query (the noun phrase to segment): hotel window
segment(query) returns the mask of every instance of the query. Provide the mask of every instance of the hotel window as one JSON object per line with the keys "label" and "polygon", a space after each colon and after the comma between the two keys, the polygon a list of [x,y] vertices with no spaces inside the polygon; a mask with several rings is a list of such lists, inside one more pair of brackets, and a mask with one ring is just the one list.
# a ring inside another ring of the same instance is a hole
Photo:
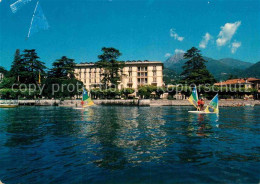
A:
{"label": "hotel window", "polygon": [[132,75],[132,72],[129,72],[129,77],[133,76]]}
{"label": "hotel window", "polygon": [[156,71],[153,71],[153,76],[156,76]]}
{"label": "hotel window", "polygon": [[138,67],[138,71],[142,70],[141,69],[141,67]]}
{"label": "hotel window", "polygon": [[132,82],[132,78],[129,78],[129,82]]}
{"label": "hotel window", "polygon": [[148,79],[146,78],[139,78],[138,80],[138,84],[147,84]]}
{"label": "hotel window", "polygon": [[132,67],[129,67],[129,71],[132,71]]}
{"label": "hotel window", "polygon": [[145,71],[147,71],[147,67],[145,67]]}
{"label": "hotel window", "polygon": [[156,70],[156,66],[153,66],[153,70],[155,71]]}
{"label": "hotel window", "polygon": [[153,82],[157,82],[157,78],[155,76],[153,79]]}

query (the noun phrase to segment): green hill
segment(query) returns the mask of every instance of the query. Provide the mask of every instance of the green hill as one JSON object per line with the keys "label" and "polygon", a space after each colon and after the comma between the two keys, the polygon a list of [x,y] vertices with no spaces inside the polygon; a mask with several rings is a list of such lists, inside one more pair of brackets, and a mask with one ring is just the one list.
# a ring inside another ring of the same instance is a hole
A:
{"label": "green hill", "polygon": [[[207,57],[204,57],[205,60],[209,62],[206,63],[207,68],[213,75],[217,80],[223,80],[227,79],[229,75],[241,76],[242,72],[245,68],[252,67],[253,63],[246,62],[230,58],[226,58],[218,60]],[[175,71],[179,75],[182,71],[182,67],[187,60],[183,58],[183,54],[181,53],[182,54],[177,54],[167,59],[164,63],[165,68],[168,68]]]}
{"label": "green hill", "polygon": [[247,77],[253,77],[260,78],[260,61],[256,63],[248,68],[243,72],[246,76]]}

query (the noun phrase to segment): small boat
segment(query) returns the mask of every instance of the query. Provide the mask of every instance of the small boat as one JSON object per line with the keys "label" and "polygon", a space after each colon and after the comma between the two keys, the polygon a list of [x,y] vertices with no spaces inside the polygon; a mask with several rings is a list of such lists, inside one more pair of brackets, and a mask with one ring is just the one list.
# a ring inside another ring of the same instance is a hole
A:
{"label": "small boat", "polygon": [[18,105],[12,104],[0,104],[0,108],[13,108],[18,107]]}
{"label": "small boat", "polygon": [[0,100],[0,108],[14,108],[19,106],[18,103],[18,101],[12,100]]}
{"label": "small boat", "polygon": [[[215,97],[214,97],[206,108],[205,110],[201,111],[188,111],[189,113],[202,114],[218,114],[219,112],[218,98],[218,94],[217,93]],[[196,87],[194,87],[192,91],[192,93],[188,100],[191,104],[195,106],[196,109],[198,109],[198,95]]]}

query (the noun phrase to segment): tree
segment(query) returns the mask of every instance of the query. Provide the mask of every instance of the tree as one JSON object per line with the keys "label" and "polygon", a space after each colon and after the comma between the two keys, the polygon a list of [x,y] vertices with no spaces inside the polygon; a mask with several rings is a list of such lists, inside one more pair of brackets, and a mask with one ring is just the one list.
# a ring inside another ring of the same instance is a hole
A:
{"label": "tree", "polygon": [[[22,58],[21,65],[25,67],[25,71],[22,71],[21,72],[21,77],[20,75],[21,82],[23,82],[27,84],[34,83],[34,84],[38,82],[39,78],[39,72],[41,75],[45,75],[45,71],[46,67],[44,62],[40,61],[35,49],[31,49],[31,50],[26,49],[22,52],[24,52],[24,54],[22,54]],[[21,69],[23,70],[23,68]]]}
{"label": "tree", "polygon": [[74,64],[74,59],[66,58],[68,57],[64,56],[60,59],[58,59],[52,64],[53,68],[48,72],[48,76],[44,83],[45,84],[44,95],[45,96],[49,98],[58,98],[73,97],[76,95],[80,95],[82,92],[79,90],[83,88],[83,83],[80,81],[76,79],[74,71],[75,63]]}
{"label": "tree", "polygon": [[128,95],[133,93],[136,91],[132,88],[125,88],[121,90],[121,93],[124,94],[126,99],[128,99]]}
{"label": "tree", "polygon": [[12,88],[12,86],[15,82],[15,78],[13,77],[4,77],[0,84],[0,89],[7,88]]}
{"label": "tree", "polygon": [[52,64],[53,68],[48,72],[49,77],[54,78],[66,79],[71,78],[75,78],[74,67],[75,69],[75,64],[74,59],[66,58],[68,57],[64,56],[60,59],[58,59]]}
{"label": "tree", "polygon": [[120,71],[124,66],[124,62],[120,61],[117,61],[118,57],[122,55],[121,54],[117,49],[110,47],[112,48],[108,48],[104,47],[102,48],[103,54],[98,56],[99,60],[100,59],[97,63],[97,65],[98,67],[103,69],[105,71],[102,73],[103,77],[102,82],[106,88],[107,87],[113,85],[115,85],[116,88],[117,86],[121,76],[120,75]]}
{"label": "tree", "polygon": [[188,84],[197,84],[195,85],[204,84],[213,84],[215,81],[214,77],[213,77],[207,69],[205,64],[207,61],[203,59],[202,55],[200,54],[200,50],[194,47],[193,47],[187,51],[184,55],[184,59],[188,59],[188,61],[186,61],[183,67],[183,71],[181,75],[183,76],[182,82],[185,83],[185,82]]}
{"label": "tree", "polygon": [[17,49],[16,50],[13,62],[12,63],[10,72],[10,76],[15,77],[16,81],[17,79],[18,81],[19,75],[21,75],[21,72],[25,72],[26,71],[24,63],[22,63],[22,61],[20,51],[21,50]]}
{"label": "tree", "polygon": [[151,97],[151,93],[156,92],[157,88],[158,87],[150,85],[146,85],[144,86],[140,86],[138,89],[138,93],[141,97],[142,98],[149,99]]}
{"label": "tree", "polygon": [[22,52],[24,52],[21,56],[19,48],[17,49],[15,53],[14,60],[11,67],[10,73],[10,77],[14,77],[16,80],[16,82],[19,82],[27,84],[35,84],[38,82],[39,78],[39,74],[40,72],[42,76],[43,74],[44,76],[46,67],[43,62],[40,61],[35,49],[31,49],[31,50],[26,49]]}
{"label": "tree", "polygon": [[0,73],[4,75],[4,76],[8,74],[8,72],[4,67],[0,66]]}

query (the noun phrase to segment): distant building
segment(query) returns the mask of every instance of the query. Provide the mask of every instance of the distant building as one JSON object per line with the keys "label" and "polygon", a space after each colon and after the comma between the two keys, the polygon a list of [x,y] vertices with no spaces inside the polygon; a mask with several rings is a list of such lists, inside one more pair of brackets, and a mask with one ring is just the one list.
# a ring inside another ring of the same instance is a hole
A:
{"label": "distant building", "polygon": [[[241,87],[247,89],[256,89],[258,92],[254,97],[255,99],[259,99],[260,95],[259,96],[260,92],[260,79],[254,78],[241,78],[243,79],[239,78],[241,79],[232,79],[225,81],[213,84],[216,86],[220,86],[218,87],[224,86],[237,88]],[[246,95],[245,93],[245,97],[249,97]],[[252,97],[254,96],[253,95],[251,95]]]}
{"label": "distant building", "polygon": [[242,87],[246,89],[251,89],[249,88],[253,89],[251,88],[257,89],[260,93],[260,79],[254,78],[240,78],[238,79],[232,79],[217,83],[213,84],[216,86],[225,86],[238,87]]}
{"label": "distant building", "polygon": [[[127,61],[126,63],[125,61],[125,66],[121,71],[121,80],[117,82],[119,82],[119,89],[126,88],[132,88],[136,90],[137,92],[138,87],[141,85],[152,85],[160,87],[163,86],[163,64],[162,62],[152,61]],[[75,68],[75,72],[77,75],[78,80],[82,81],[84,84],[87,90],[98,87],[103,84],[102,83],[102,74],[104,70],[97,67],[95,63],[84,63],[80,64],[77,64]]]}

